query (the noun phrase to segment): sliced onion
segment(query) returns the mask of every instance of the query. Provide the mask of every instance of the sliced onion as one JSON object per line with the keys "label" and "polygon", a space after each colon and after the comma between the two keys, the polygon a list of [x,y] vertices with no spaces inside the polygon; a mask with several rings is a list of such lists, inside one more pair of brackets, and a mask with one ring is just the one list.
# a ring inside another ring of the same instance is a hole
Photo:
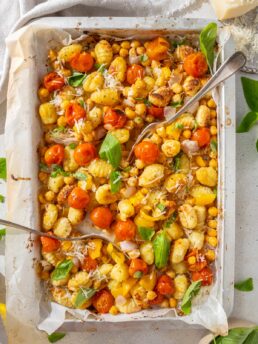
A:
{"label": "sliced onion", "polygon": [[133,107],[134,109],[135,105],[135,104],[131,99],[127,98],[123,100],[124,105],[131,107]]}
{"label": "sliced onion", "polygon": [[73,257],[72,260],[72,261],[74,265],[74,266],[79,267],[80,263],[79,259],[77,257]]}
{"label": "sliced onion", "polygon": [[140,62],[140,57],[141,59],[140,55],[136,56],[129,56],[129,63],[130,65],[135,64],[139,64]]}
{"label": "sliced onion", "polygon": [[175,83],[180,83],[182,80],[183,76],[181,73],[180,75],[178,74],[176,75],[172,73],[172,74],[168,82],[169,87],[170,87]]}
{"label": "sliced onion", "polygon": [[106,130],[103,126],[99,126],[94,132],[95,132],[95,140],[98,140],[104,137],[105,136],[107,131]]}
{"label": "sliced onion", "polygon": [[124,296],[120,295],[118,295],[115,300],[115,304],[118,306],[121,306],[125,304],[127,300],[126,299]]}
{"label": "sliced onion", "polygon": [[170,119],[172,117],[176,114],[176,108],[171,106],[166,106],[164,109],[164,116],[166,120]]}
{"label": "sliced onion", "polygon": [[119,244],[121,249],[123,252],[127,252],[131,251],[135,249],[137,249],[137,244],[133,242],[129,241],[121,241]]}
{"label": "sliced onion", "polygon": [[[189,107],[187,108],[187,112],[191,113],[192,114],[196,112],[199,106],[199,102],[197,102],[195,103]],[[186,98],[185,96],[184,103],[185,105],[192,97],[187,96]]]}
{"label": "sliced onion", "polygon": [[197,142],[192,140],[185,140],[181,142],[181,147],[184,152],[185,153],[190,156],[191,155],[199,150],[199,147]]}
{"label": "sliced onion", "polygon": [[132,195],[136,193],[137,190],[136,187],[132,186],[128,186],[128,187],[124,189],[123,194],[124,198],[128,198],[132,196]]}
{"label": "sliced onion", "polygon": [[131,259],[136,259],[136,258],[140,257],[140,250],[138,249],[133,249],[135,250],[130,251],[127,253]]}

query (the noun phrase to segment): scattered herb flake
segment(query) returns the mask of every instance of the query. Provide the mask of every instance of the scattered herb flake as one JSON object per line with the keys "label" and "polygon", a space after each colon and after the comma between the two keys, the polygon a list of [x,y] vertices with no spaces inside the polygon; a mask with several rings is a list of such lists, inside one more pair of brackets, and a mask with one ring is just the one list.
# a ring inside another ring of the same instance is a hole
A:
{"label": "scattered herb flake", "polygon": [[171,224],[172,224],[176,221],[177,217],[177,212],[175,211],[168,219],[165,223],[165,228],[169,228]]}
{"label": "scattered herb flake", "polygon": [[40,163],[39,166],[40,170],[44,172],[49,172],[49,169],[47,165],[43,163]]}
{"label": "scattered herb flake", "polygon": [[0,179],[2,179],[6,180],[6,174],[7,176],[6,167],[6,158],[0,158]]}
{"label": "scattered herb flake", "polygon": [[50,343],[54,343],[60,340],[65,337],[66,334],[65,333],[55,332],[50,335],[48,335],[48,340]]}
{"label": "scattered herb flake", "polygon": [[79,102],[81,106],[81,107],[85,108],[85,103],[83,99],[80,99]]}
{"label": "scattered herb flake", "polygon": [[176,123],[175,126],[176,129],[184,129],[184,125],[180,123]]}
{"label": "scattered herb flake", "polygon": [[77,172],[73,174],[73,177],[79,180],[86,181],[87,179],[87,175],[85,173],[77,171]]}
{"label": "scattered herb flake", "polygon": [[254,289],[253,284],[253,280],[252,278],[248,278],[248,279],[238,282],[234,284],[235,289],[240,290],[238,291],[248,292],[253,290]]}
{"label": "scattered herb flake", "polygon": [[69,143],[69,148],[74,149],[76,148],[77,144],[75,143],[71,143],[70,145]]}
{"label": "scattered herb flake", "polygon": [[175,41],[177,40],[171,41],[170,41],[172,49],[173,48],[177,48],[179,46],[187,44],[186,43],[186,39],[182,39],[181,41]]}
{"label": "scattered herb flake", "polygon": [[125,172],[129,172],[130,171],[132,167],[130,166],[128,166],[124,168],[123,171]]}
{"label": "scattered herb flake", "polygon": [[141,62],[145,62],[149,59],[147,55],[145,54],[144,54],[140,56],[140,60]]}
{"label": "scattered herb flake", "polygon": [[174,157],[174,170],[177,171],[180,169],[181,154],[179,153],[178,155]]}
{"label": "scattered herb flake", "polygon": [[62,167],[58,165],[52,165],[52,169],[51,176],[52,178],[56,178],[59,175],[65,176],[69,176],[71,174],[68,172],[64,171]]}
{"label": "scattered herb flake", "polygon": [[217,141],[215,140],[211,140],[210,145],[210,149],[211,147],[212,152],[216,153],[217,151]]}
{"label": "scattered herb flake", "polygon": [[133,277],[139,279],[143,276],[143,272],[141,271],[136,271],[133,275]]}
{"label": "scattered herb flake", "polygon": [[171,104],[169,105],[176,108],[179,107],[183,105],[183,100],[180,101],[176,102],[169,103]]}
{"label": "scattered herb flake", "polygon": [[166,206],[164,204],[160,203],[159,204],[158,203],[156,207],[162,212],[164,212],[166,210]]}

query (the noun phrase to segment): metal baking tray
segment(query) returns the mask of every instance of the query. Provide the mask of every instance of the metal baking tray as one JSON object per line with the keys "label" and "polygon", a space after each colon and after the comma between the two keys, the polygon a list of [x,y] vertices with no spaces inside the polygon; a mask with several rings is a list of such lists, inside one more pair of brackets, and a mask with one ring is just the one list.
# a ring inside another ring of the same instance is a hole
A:
{"label": "metal baking tray", "polygon": [[[231,313],[233,307],[234,289],[234,267],[235,227],[235,77],[233,76],[219,87],[218,121],[219,135],[218,145],[219,159],[218,205],[221,210],[219,221],[219,243],[217,257],[217,277],[220,288],[217,296],[221,303],[227,315]],[[30,24],[31,26],[44,25],[67,31],[75,38],[86,32],[105,34],[118,37],[124,37],[150,38],[160,35],[178,34],[181,35],[193,33],[197,33],[210,21],[202,19],[164,18],[165,17],[129,18],[111,17],[105,18],[101,17],[97,18],[91,17],[72,17],[68,18],[52,17],[48,17],[35,21]],[[73,319],[67,319],[61,329],[68,331],[81,331],[85,329],[99,330],[99,324],[102,329],[107,328],[110,330],[115,329],[118,323],[100,323],[90,319],[83,323],[79,320]],[[186,327],[187,325],[175,317],[166,317],[158,318],[158,320],[163,322],[165,327],[173,328]],[[136,329],[140,325],[142,321],[148,322],[150,330],[157,319],[141,319],[128,322],[123,322],[123,328],[128,328],[132,326]],[[221,48],[220,61],[223,62],[234,50],[233,42],[230,40]],[[42,63],[42,56],[37,63]]]}

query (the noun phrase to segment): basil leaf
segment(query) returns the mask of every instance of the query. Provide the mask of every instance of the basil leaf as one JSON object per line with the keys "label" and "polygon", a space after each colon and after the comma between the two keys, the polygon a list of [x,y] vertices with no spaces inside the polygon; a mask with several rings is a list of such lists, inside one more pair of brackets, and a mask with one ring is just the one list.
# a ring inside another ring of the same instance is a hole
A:
{"label": "basil leaf", "polygon": [[59,175],[65,176],[69,176],[70,174],[70,173],[63,170],[63,168],[59,165],[54,165],[56,164],[52,165],[52,171],[50,176],[54,178],[58,176]]}
{"label": "basil leaf", "polygon": [[43,163],[40,163],[39,165],[39,169],[44,172],[49,172],[49,169],[47,165]]}
{"label": "basil leaf", "polygon": [[213,152],[217,152],[217,141],[213,140],[211,140],[210,145],[210,147]]}
{"label": "basil leaf", "polygon": [[194,281],[196,282],[192,282],[191,284],[186,291],[186,292],[183,298],[181,306],[182,311],[187,315],[191,313],[192,300],[194,296],[196,296],[200,290],[201,286],[201,281]]}
{"label": "basil leaf", "polygon": [[2,238],[6,236],[6,229],[0,229],[0,240],[4,239]]}
{"label": "basil leaf", "polygon": [[77,144],[75,143],[71,143],[70,145],[69,143],[69,148],[74,149],[76,148]]}
{"label": "basil leaf", "polygon": [[248,112],[242,119],[237,129],[237,133],[239,133],[248,132],[253,125],[257,122],[258,118],[258,112],[256,112],[250,111],[252,112]]}
{"label": "basil leaf", "polygon": [[95,69],[96,69],[101,73],[103,74],[106,69],[107,69],[105,65],[106,64],[99,64],[97,63],[94,65]]}
{"label": "basil leaf", "polygon": [[101,158],[109,162],[114,168],[118,168],[119,165],[121,160],[122,154],[121,145],[117,138],[110,133],[108,133],[105,138],[100,148],[99,154],[100,158]]}
{"label": "basil leaf", "polygon": [[6,158],[0,158],[0,179],[2,179],[6,180],[7,173],[6,170]]}
{"label": "basil leaf", "polygon": [[255,327],[251,328],[238,328],[230,329],[228,335],[226,336],[219,336],[215,338],[215,343],[218,344],[255,344],[257,343],[258,327]]}
{"label": "basil leaf", "polygon": [[175,211],[168,219],[165,223],[165,228],[169,228],[171,224],[173,224],[176,220],[177,216],[177,212]]}
{"label": "basil leaf", "polygon": [[253,290],[254,289],[253,284],[253,280],[252,278],[248,278],[248,279],[238,282],[234,284],[235,289],[236,289],[240,291],[248,292]]}
{"label": "basil leaf", "polygon": [[140,61],[142,62],[146,62],[148,60],[148,56],[145,54],[144,54],[140,56]]}
{"label": "basil leaf", "polygon": [[144,99],[144,104],[147,106],[152,106],[152,104],[148,99]]}
{"label": "basil leaf", "polygon": [[77,172],[73,174],[73,177],[79,180],[83,180],[83,181],[87,180],[87,175],[81,172],[78,172],[77,170]]}
{"label": "basil leaf", "polygon": [[138,231],[140,236],[143,240],[151,240],[155,233],[155,230],[151,229],[153,228],[143,227],[138,227]]}
{"label": "basil leaf", "polygon": [[75,302],[74,304],[76,308],[79,308],[87,301],[93,296],[94,296],[97,290],[92,288],[80,288],[80,289],[76,297]]}
{"label": "basil leaf", "polygon": [[162,212],[165,211],[166,207],[164,204],[159,203],[156,207]]}
{"label": "basil leaf", "polygon": [[[177,107],[182,106],[183,102],[183,100],[180,101],[176,102],[174,102],[170,103],[170,106],[177,108]],[[181,123],[182,127],[183,129],[183,126]],[[179,124],[178,122],[177,124]]]}
{"label": "basil leaf", "polygon": [[5,199],[5,197],[4,196],[0,194],[0,203],[4,203]]}
{"label": "basil leaf", "polygon": [[199,39],[200,43],[200,48],[202,52],[205,56],[208,64],[211,71],[213,70],[214,54],[214,48],[216,40],[217,32],[217,24],[215,23],[210,23],[201,31]]}
{"label": "basil leaf", "polygon": [[120,172],[118,171],[112,171],[110,175],[110,179],[111,191],[112,193],[116,193],[120,190],[121,186],[121,179],[122,177]]}
{"label": "basil leaf", "polygon": [[73,266],[73,262],[70,260],[64,260],[57,266],[51,274],[51,279],[55,281],[61,280],[67,277]]}
{"label": "basil leaf", "polygon": [[156,238],[154,239],[153,244],[154,250],[155,264],[158,269],[160,269],[166,266],[168,260],[170,249],[170,241],[165,231],[163,229],[161,232],[157,234]]}
{"label": "basil leaf", "polygon": [[48,340],[50,343],[54,343],[60,340],[65,337],[66,334],[65,333],[55,332],[50,335],[48,335]]}
{"label": "basil leaf", "polygon": [[87,74],[84,73],[74,72],[72,76],[68,77],[68,84],[71,86],[76,87],[81,86],[87,75]]}
{"label": "basil leaf", "polygon": [[258,112],[258,80],[251,79],[244,77],[241,78],[241,79],[243,91],[244,91],[245,99],[250,109],[255,112]]}
{"label": "basil leaf", "polygon": [[175,126],[176,129],[183,129],[184,127],[184,125],[180,123],[176,123]]}

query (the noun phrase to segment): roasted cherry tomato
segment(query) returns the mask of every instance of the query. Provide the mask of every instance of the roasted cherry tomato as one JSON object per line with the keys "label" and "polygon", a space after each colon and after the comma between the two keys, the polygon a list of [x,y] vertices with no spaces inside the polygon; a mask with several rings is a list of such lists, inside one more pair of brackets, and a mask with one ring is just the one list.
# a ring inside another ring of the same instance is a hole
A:
{"label": "roasted cherry tomato", "polygon": [[63,161],[64,157],[64,148],[62,145],[58,144],[56,144],[47,149],[47,150],[44,157],[47,165],[56,164],[60,165]]}
{"label": "roasted cherry tomato", "polygon": [[74,153],[74,158],[78,165],[81,166],[85,166],[90,163],[89,162],[97,157],[97,153],[96,149],[94,145],[90,143],[82,143],[84,144],[80,144],[75,148]]}
{"label": "roasted cherry tomato", "polygon": [[[58,240],[50,238],[44,237],[43,236],[41,237],[40,238],[42,246],[42,251],[48,253],[55,251],[60,248],[60,242]],[[53,234],[52,232],[48,232],[48,234],[52,235]]]}
{"label": "roasted cherry tomato", "polygon": [[109,108],[104,115],[104,124],[109,124],[114,128],[120,128],[124,127],[125,123],[126,123],[127,119],[125,115],[113,109]]}
{"label": "roasted cherry tomato", "polygon": [[63,77],[61,76],[56,72],[51,72],[46,75],[45,76],[43,80],[44,87],[50,92],[61,89],[64,86],[65,82]]}
{"label": "roasted cherry tomato", "polygon": [[86,113],[83,107],[80,105],[76,103],[71,103],[66,107],[65,114],[66,121],[70,127],[74,126],[75,122],[86,117]]}
{"label": "roasted cherry tomato", "polygon": [[156,289],[157,289],[158,293],[159,293],[162,295],[173,294],[175,289],[174,290],[174,285],[173,281],[170,277],[166,275],[163,275],[159,277]]}
{"label": "roasted cherry tomato", "polygon": [[202,282],[202,286],[208,286],[212,284],[213,282],[213,275],[212,270],[208,267],[206,267],[200,271],[198,271],[192,272],[192,281],[196,281],[201,280]]}
{"label": "roasted cherry tomato", "polygon": [[192,140],[197,141],[199,146],[199,147],[203,147],[209,145],[210,141],[210,130],[207,128],[200,128],[195,131],[192,136]]}
{"label": "roasted cherry tomato", "polygon": [[164,108],[162,108],[154,106],[149,106],[147,109],[148,115],[150,115],[154,117],[155,118],[159,119],[163,119],[164,117]]}
{"label": "roasted cherry tomato", "polygon": [[88,272],[95,270],[96,270],[96,269],[98,265],[96,259],[94,259],[89,256],[86,256],[84,260],[82,266],[82,270]]}
{"label": "roasted cherry tomato", "polygon": [[142,79],[144,75],[144,68],[141,66],[136,64],[132,64],[127,70],[127,82],[131,85],[135,83],[135,82],[138,78]]}
{"label": "roasted cherry tomato", "polygon": [[156,298],[152,300],[149,300],[149,304],[152,305],[156,305],[161,304],[164,300],[164,296],[160,294],[155,290],[155,291],[157,294]]}
{"label": "roasted cherry tomato", "polygon": [[151,60],[155,60],[159,61],[165,59],[167,56],[168,51],[169,47],[169,43],[165,38],[161,37],[157,37],[157,38],[146,44],[146,52],[148,56]]}
{"label": "roasted cherry tomato", "polygon": [[140,258],[136,258],[131,260],[129,268],[129,275],[133,277],[136,272],[143,272],[141,273],[146,274],[148,271],[148,267],[146,263],[141,259]]}
{"label": "roasted cherry tomato", "polygon": [[76,70],[83,73],[84,72],[86,72],[92,69],[94,62],[94,60],[90,53],[84,52],[77,54],[75,57],[74,56],[70,62],[71,67]]}
{"label": "roasted cherry tomato", "polygon": [[115,223],[114,228],[115,235],[117,240],[119,241],[130,240],[134,239],[136,232],[136,226],[134,222],[132,220],[128,219],[125,221],[120,220]]}
{"label": "roasted cherry tomato", "polygon": [[[189,271],[199,271],[203,269],[203,268],[207,266],[207,262],[204,256],[201,252],[196,249],[193,249],[186,255],[185,259],[188,263],[188,267]],[[195,263],[191,264],[190,265],[187,259],[191,257],[195,257]]]}
{"label": "roasted cherry tomato", "polygon": [[187,56],[184,60],[183,66],[186,73],[192,76],[197,78],[202,76],[206,73],[208,69],[208,65],[207,64],[206,59],[202,52],[195,52],[197,53],[193,53]]}
{"label": "roasted cherry tomato", "polygon": [[103,289],[97,293],[93,298],[93,305],[95,309],[96,309],[98,313],[108,313],[110,309],[114,304],[114,298],[110,292],[104,289]]}
{"label": "roasted cherry tomato", "polygon": [[79,187],[75,187],[71,192],[68,197],[68,205],[73,208],[79,209],[83,209],[88,205],[90,201],[90,197],[87,192],[88,191],[85,191]]}
{"label": "roasted cherry tomato", "polygon": [[149,141],[144,141],[135,146],[134,152],[136,157],[136,158],[141,160],[145,163],[148,164],[152,164],[157,161],[158,158],[160,153],[158,146],[154,143]]}
{"label": "roasted cherry tomato", "polygon": [[94,225],[102,229],[105,229],[109,228],[113,219],[113,216],[109,208],[103,207],[96,207],[91,211],[90,218]]}

